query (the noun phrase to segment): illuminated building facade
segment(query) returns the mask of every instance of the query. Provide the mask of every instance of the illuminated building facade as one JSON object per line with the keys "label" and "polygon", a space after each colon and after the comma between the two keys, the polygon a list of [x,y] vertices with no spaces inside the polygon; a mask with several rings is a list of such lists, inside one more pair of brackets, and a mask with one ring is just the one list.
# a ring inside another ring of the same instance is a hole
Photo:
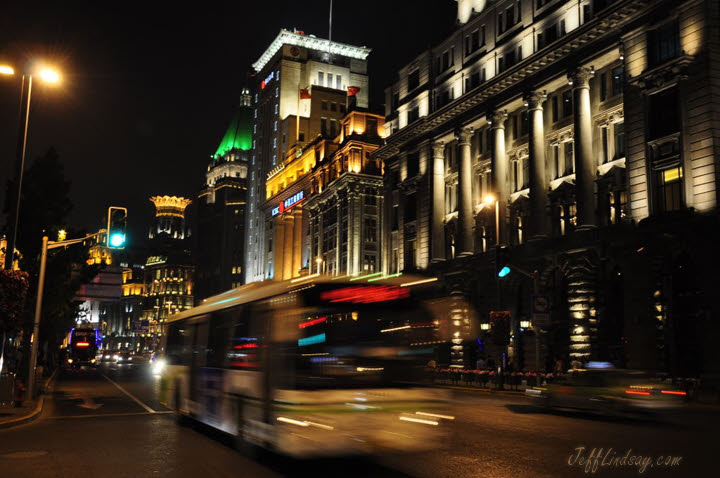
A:
{"label": "illuminated building facade", "polygon": [[245,279],[247,283],[272,277],[274,272],[270,265],[272,252],[268,250],[268,243],[276,232],[265,230],[268,220],[264,206],[268,196],[265,189],[267,177],[281,168],[290,151],[302,151],[305,146],[317,142],[317,137],[333,140],[340,132],[340,120],[344,117],[349,105],[366,109],[368,105],[367,48],[333,42],[297,31],[282,30],[269,47],[253,65],[258,82],[253,102],[253,145],[250,162]]}
{"label": "illuminated building facade", "polygon": [[150,198],[156,208],[155,224],[151,230],[150,236],[151,240],[150,253],[144,265],[145,271],[145,289],[146,299],[144,307],[143,320],[148,321],[149,333],[153,340],[164,334],[164,323],[167,317],[182,310],[188,309],[194,306],[194,268],[190,255],[189,233],[185,225],[185,211],[191,200],[185,198],[172,196],[157,196]]}
{"label": "illuminated building facade", "polygon": [[246,218],[248,168],[252,143],[253,112],[252,105],[252,97],[248,89],[243,89],[239,105],[224,137],[208,165],[204,187],[198,196],[198,205],[196,209],[196,229],[194,249],[194,258],[197,265],[195,295],[199,300],[243,284],[245,234]]}
{"label": "illuminated building facade", "polygon": [[105,229],[100,229],[97,237],[88,240],[89,243],[87,265],[99,267],[98,272],[89,283],[82,284],[75,295],[75,300],[80,302],[76,319],[76,323],[88,322],[101,330],[102,334],[108,337],[112,335],[114,330],[116,337],[122,323],[121,291],[122,269],[116,262],[112,251],[105,246],[106,238]]}
{"label": "illuminated building facade", "polygon": [[145,271],[143,265],[122,263],[122,275],[121,296],[120,300],[122,317],[122,321],[113,332],[117,333],[122,338],[118,341],[124,347],[132,348],[136,350],[142,349],[146,343],[145,336],[149,335],[149,325],[147,321],[143,322],[143,313],[145,297]]}
{"label": "illuminated building facade", "polygon": [[[675,375],[691,375],[718,370],[718,359],[710,362],[709,343],[703,339],[714,327],[697,318],[720,316],[717,303],[710,299],[718,286],[717,273],[701,265],[712,257],[717,261],[717,203],[720,127],[714,119],[720,112],[720,38],[715,27],[720,19],[720,5],[715,1],[650,0],[458,0],[458,27],[445,41],[418,56],[399,71],[398,80],[386,90],[386,127],[391,135],[376,156],[385,161],[385,216],[383,232],[385,274],[418,269],[440,273],[450,289],[470,296],[485,318],[491,310],[510,310],[512,316],[510,354],[527,368],[543,367],[560,358],[566,363],[608,359],[631,367],[666,370]],[[532,280],[514,272],[497,284],[493,254],[497,241],[510,246],[513,266],[539,273],[539,291],[552,303],[549,320],[521,331],[520,320],[531,320]],[[536,340],[538,325],[545,330],[540,364],[524,348]]]}
{"label": "illuminated building facade", "polygon": [[266,184],[267,200],[263,206],[263,216],[266,221],[265,229],[270,234],[266,241],[268,278],[289,279],[301,275],[320,272],[335,275],[357,275],[362,272],[374,272],[379,269],[379,255],[380,245],[379,226],[382,201],[382,161],[369,157],[381,144],[384,133],[384,121],[382,116],[354,109],[339,121],[339,136],[333,139],[318,137],[308,144],[291,148],[285,161],[271,171]]}

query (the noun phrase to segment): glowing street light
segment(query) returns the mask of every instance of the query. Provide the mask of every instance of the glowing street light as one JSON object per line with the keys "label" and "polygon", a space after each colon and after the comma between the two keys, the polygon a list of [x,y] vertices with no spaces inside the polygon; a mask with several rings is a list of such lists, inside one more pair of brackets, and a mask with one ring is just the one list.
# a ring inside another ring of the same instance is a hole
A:
{"label": "glowing street light", "polygon": [[43,81],[49,84],[56,84],[60,82],[60,75],[56,70],[48,68],[43,68],[38,71],[38,77]]}
{"label": "glowing street light", "polygon": [[[54,85],[60,83],[60,75],[58,71],[47,66],[42,66],[22,74],[21,91],[22,116],[19,130],[18,147],[14,173],[15,192],[11,197],[14,201],[14,207],[10,208],[10,215],[8,223],[10,230],[8,236],[7,252],[4,267],[7,271],[12,268],[14,258],[20,209],[23,176],[27,146],[27,139],[29,123],[33,77],[37,76],[43,83]],[[12,66],[5,64],[0,64],[0,74],[11,76],[15,75],[15,70]]]}

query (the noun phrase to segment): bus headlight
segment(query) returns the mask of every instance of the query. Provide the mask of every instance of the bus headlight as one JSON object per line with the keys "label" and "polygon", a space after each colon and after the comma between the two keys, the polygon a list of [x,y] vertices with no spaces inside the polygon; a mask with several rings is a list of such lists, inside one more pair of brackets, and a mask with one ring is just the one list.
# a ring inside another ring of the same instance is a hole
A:
{"label": "bus headlight", "polygon": [[165,367],[166,363],[163,359],[159,359],[153,364],[152,369],[152,373],[157,376],[161,375]]}

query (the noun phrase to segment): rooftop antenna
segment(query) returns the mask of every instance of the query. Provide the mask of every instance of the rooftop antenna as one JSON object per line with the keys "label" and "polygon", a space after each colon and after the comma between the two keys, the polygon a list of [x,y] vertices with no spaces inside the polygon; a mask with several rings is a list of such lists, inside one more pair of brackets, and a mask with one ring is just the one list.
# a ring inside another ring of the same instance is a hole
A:
{"label": "rooftop antenna", "polygon": [[329,32],[328,39],[330,43],[332,40],[332,16],[333,4],[333,0],[330,0],[330,4],[329,21]]}

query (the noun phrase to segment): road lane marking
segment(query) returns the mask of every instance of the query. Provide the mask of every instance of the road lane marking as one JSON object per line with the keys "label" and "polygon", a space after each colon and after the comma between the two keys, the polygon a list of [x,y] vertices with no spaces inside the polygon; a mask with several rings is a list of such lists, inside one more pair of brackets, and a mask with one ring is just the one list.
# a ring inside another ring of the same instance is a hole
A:
{"label": "road lane marking", "polygon": [[149,412],[137,412],[119,413],[97,414],[76,415],[58,416],[48,417],[48,419],[58,420],[59,419],[70,419],[89,418],[112,417],[140,416],[154,415],[171,414],[175,412],[171,411],[156,411],[151,413]]}
{"label": "road lane marking", "polygon": [[106,375],[104,374],[101,375],[114,385],[121,391],[142,407],[149,413],[157,413],[157,412],[145,404],[136,397]]}

